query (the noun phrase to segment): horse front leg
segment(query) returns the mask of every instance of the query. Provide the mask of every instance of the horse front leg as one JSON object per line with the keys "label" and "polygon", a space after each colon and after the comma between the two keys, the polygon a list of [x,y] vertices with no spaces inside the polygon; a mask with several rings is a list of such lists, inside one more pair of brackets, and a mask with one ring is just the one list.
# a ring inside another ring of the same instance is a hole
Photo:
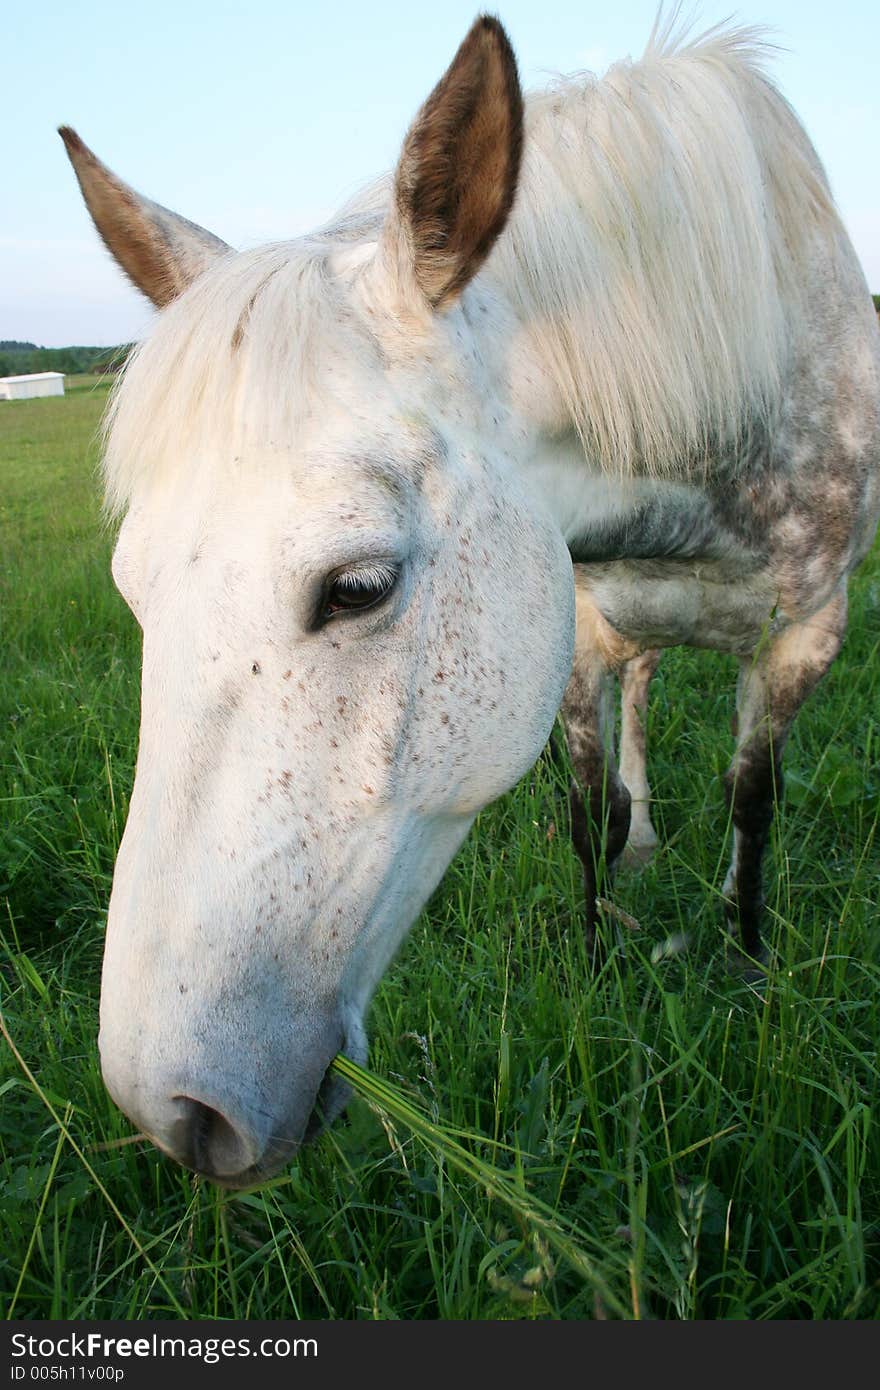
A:
{"label": "horse front leg", "polygon": [[572,673],[562,701],[561,712],[575,777],[570,788],[571,829],[573,845],[583,867],[585,894],[585,929],[587,949],[592,957],[596,948],[597,900],[602,875],[612,870],[627,841],[630,823],[630,794],[618,772],[614,756],[613,679],[634,652],[607,624],[582,584],[576,583],[577,627]]}
{"label": "horse front leg", "polygon": [[781,799],[783,787],[782,759],[785,742],[798,709],[831,665],[840,649],[846,624],[847,598],[844,588],[819,612],[806,621],[791,625],[750,657],[741,659],[737,696],[738,737],[735,753],[725,776],[725,790],[734,828],[733,856],[724,886],[728,921],[732,930],[738,929],[743,953],[762,963],[767,956],[760,937],[764,903],[762,862],[775,807]]}
{"label": "horse front leg", "polygon": [[651,790],[647,776],[647,717],[649,686],[660,660],[661,650],[649,649],[626,662],[620,675],[621,703],[620,775],[631,796],[631,821],[624,857],[632,865],[642,866],[650,859],[658,843],[650,812]]}

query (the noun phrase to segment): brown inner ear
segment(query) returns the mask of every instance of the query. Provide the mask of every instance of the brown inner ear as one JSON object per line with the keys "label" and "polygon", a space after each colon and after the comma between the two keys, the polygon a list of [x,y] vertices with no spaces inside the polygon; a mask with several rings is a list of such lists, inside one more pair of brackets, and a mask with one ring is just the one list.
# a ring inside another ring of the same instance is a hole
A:
{"label": "brown inner ear", "polygon": [[62,126],[59,130],[93,221],[106,246],[133,283],[160,308],[177,297],[217,255],[228,250],[225,244],[208,232],[138,194],[109,170],[70,127]]}
{"label": "brown inner ear", "polygon": [[502,25],[490,17],[481,17],[472,27],[443,78],[425,103],[406,139],[397,174],[395,190],[397,211],[408,233],[416,282],[435,309],[456,296],[481,266],[505,224],[515,196],[523,143],[523,104],[513,52]]}

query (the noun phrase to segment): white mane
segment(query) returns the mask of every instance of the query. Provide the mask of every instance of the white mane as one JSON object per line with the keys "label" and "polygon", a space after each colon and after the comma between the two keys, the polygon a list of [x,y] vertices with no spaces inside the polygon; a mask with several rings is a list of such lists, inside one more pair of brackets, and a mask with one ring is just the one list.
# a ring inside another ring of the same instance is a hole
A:
{"label": "white mane", "polygon": [[[836,234],[837,218],[823,171],[795,115],[761,70],[768,51],[756,30],[718,27],[688,42],[667,23],[654,29],[641,62],[617,62],[600,81],[586,74],[570,77],[527,99],[523,170],[513,214],[486,266],[530,330],[592,459],[610,474],[667,474],[704,457],[714,441],[733,442],[749,421],[764,419],[773,408],[787,360],[787,321],[801,296],[811,244],[817,233]],[[140,477],[169,465],[194,440],[206,454],[231,453],[250,438],[287,443],[313,398],[329,355],[350,349],[374,357],[368,334],[354,319],[330,264],[338,249],[375,240],[389,190],[384,181],[315,237],[225,257],[162,314],[151,337],[133,353],[108,412],[105,478],[109,510],[124,510]]]}
{"label": "white mane", "polygon": [[768,50],[756,30],[719,27],[686,44],[666,28],[654,32],[641,62],[617,62],[601,80],[576,75],[529,99],[520,197],[490,264],[533,332],[590,455],[606,472],[667,474],[685,459],[700,459],[713,441],[734,441],[748,419],[764,419],[774,400],[786,360],[786,319],[804,291],[810,242],[818,229],[837,224],[824,172],[791,108],[760,70]]}

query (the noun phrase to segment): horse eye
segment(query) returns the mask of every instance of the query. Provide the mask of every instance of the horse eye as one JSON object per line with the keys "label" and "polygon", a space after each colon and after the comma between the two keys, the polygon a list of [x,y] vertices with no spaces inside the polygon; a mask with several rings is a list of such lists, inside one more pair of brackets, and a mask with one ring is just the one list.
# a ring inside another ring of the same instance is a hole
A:
{"label": "horse eye", "polygon": [[337,571],[327,582],[322,602],[321,620],[325,621],[339,613],[365,611],[376,606],[389,596],[397,580],[398,572],[387,564],[378,564],[356,569]]}

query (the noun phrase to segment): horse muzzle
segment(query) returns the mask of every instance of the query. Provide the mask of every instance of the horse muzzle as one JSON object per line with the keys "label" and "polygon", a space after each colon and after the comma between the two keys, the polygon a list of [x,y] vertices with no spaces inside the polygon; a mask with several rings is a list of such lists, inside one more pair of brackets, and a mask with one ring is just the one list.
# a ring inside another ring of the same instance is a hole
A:
{"label": "horse muzzle", "polygon": [[100,1044],[104,1081],[113,1100],[145,1136],[174,1161],[224,1187],[235,1189],[257,1185],[282,1169],[304,1142],[312,1140],[344,1109],[351,1091],[329,1068],[339,1050],[363,1054],[360,1037],[347,1038],[339,1020],[332,1020],[293,1054],[283,1072],[279,1066],[271,1092],[266,1085],[266,1066],[250,1067],[233,1043],[223,1052],[223,1070],[192,1060],[184,1067],[131,1065],[130,1054],[112,1048],[106,1030],[102,1029]]}

